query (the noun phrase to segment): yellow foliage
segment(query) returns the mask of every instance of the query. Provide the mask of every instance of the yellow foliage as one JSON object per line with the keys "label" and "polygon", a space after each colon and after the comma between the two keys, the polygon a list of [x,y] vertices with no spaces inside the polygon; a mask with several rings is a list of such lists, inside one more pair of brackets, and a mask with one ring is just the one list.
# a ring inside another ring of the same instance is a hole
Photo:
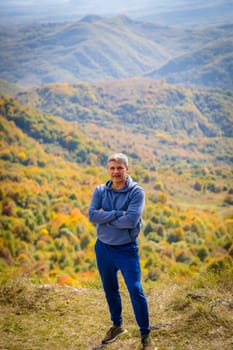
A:
{"label": "yellow foliage", "polygon": [[159,192],[158,195],[158,201],[164,204],[167,203],[168,199],[168,195],[167,194],[163,192]]}
{"label": "yellow foliage", "polygon": [[180,240],[183,240],[184,238],[184,232],[182,228],[183,227],[176,227],[178,228],[174,228],[176,229],[174,230],[177,235],[179,236]]}
{"label": "yellow foliage", "polygon": [[160,131],[159,131],[155,133],[155,138],[162,141],[168,142],[172,142],[173,140],[172,136],[164,132]]}
{"label": "yellow foliage", "polygon": [[26,154],[24,153],[26,152],[20,152],[19,154],[18,152],[18,157],[23,160],[26,160],[27,158]]}
{"label": "yellow foliage", "polygon": [[41,228],[40,233],[42,235],[48,235],[49,233],[47,229],[45,228]]}

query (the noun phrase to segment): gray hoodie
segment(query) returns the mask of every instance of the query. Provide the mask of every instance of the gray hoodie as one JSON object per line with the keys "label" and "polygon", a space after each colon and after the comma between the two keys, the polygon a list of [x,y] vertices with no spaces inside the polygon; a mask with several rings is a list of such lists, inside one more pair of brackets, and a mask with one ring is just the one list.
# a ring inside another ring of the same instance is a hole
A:
{"label": "gray hoodie", "polygon": [[104,243],[111,245],[123,245],[131,242],[135,240],[140,232],[141,222],[141,218],[145,203],[145,196],[144,191],[137,183],[133,181],[131,177],[128,174],[126,184],[122,189],[118,190],[112,188],[112,181],[110,180],[105,184],[97,186],[93,193],[88,215],[91,222],[97,225],[97,238]]}

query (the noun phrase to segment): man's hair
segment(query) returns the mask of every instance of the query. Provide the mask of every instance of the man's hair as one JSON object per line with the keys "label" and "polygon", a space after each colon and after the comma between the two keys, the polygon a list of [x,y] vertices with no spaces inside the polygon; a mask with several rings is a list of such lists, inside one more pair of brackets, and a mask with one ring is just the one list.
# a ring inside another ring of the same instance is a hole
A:
{"label": "man's hair", "polygon": [[125,154],[121,153],[117,153],[108,157],[108,164],[111,161],[119,161],[123,162],[126,167],[128,167],[128,158]]}

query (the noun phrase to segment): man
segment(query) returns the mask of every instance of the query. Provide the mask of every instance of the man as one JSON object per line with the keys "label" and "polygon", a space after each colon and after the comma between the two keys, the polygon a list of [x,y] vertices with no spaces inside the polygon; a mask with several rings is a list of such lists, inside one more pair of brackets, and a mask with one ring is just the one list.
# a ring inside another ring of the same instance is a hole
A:
{"label": "man", "polygon": [[97,238],[95,249],[97,264],[109,309],[113,325],[107,332],[101,343],[106,344],[114,341],[120,336],[127,332],[123,327],[122,306],[117,274],[118,270],[122,273],[125,282],[129,292],[135,316],[141,335],[141,350],[155,350],[154,346],[150,336],[149,315],[147,302],[141,284],[141,275],[137,239],[140,231],[141,217],[144,208],[145,198],[143,189],[137,185],[128,174],[128,158],[124,154],[120,153],[109,157],[107,169],[110,179],[107,183],[99,186],[95,189],[89,209],[89,218],[91,222],[97,225]]}

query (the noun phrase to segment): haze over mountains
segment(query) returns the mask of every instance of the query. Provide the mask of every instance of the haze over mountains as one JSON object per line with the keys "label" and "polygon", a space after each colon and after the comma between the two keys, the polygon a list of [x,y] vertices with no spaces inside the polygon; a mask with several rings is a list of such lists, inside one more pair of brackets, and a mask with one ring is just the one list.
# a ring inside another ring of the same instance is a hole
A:
{"label": "haze over mountains", "polygon": [[220,25],[232,22],[233,8],[233,4],[232,0],[174,0],[143,0],[145,1],[137,0],[107,0],[44,0],[40,1],[32,0],[1,0],[0,5],[0,15],[1,23],[5,25],[19,24],[37,22],[65,21],[70,20],[75,21],[87,15],[94,14],[111,17],[120,14],[124,14],[135,19],[143,20],[163,25],[179,27],[206,27],[212,25]]}
{"label": "haze over mountains", "polygon": [[17,28],[1,28],[0,33],[0,78],[10,82],[26,86],[40,85],[45,83],[62,82],[90,81],[103,80],[107,78],[123,78],[135,76],[148,76],[161,79],[171,83],[194,84],[209,87],[213,86],[227,89],[232,88],[233,84],[232,64],[233,60],[233,25],[228,25],[206,29],[194,30],[165,27],[150,23],[134,20],[122,15],[109,18],[94,16],[87,16],[76,22],[60,23],[38,24]]}

